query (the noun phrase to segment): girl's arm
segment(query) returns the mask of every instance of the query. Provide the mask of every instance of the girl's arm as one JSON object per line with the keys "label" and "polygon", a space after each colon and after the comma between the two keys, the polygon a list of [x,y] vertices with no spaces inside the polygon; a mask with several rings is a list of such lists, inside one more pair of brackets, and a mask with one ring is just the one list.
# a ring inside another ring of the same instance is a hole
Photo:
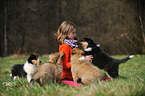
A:
{"label": "girl's arm", "polygon": [[68,69],[71,68],[71,62],[70,61],[72,48],[67,44],[65,43],[61,44],[63,45],[59,45],[59,52],[62,52],[63,51],[65,55],[62,59],[63,67],[64,69]]}

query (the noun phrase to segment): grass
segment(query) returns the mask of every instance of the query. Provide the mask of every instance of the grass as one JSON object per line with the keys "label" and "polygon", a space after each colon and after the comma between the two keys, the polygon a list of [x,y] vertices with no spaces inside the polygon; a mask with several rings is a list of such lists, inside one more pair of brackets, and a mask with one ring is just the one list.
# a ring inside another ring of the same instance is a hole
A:
{"label": "grass", "polygon": [[[11,72],[11,68],[13,65],[14,64],[21,63],[25,63],[27,59],[27,57],[13,58],[10,57],[0,58],[0,95],[3,96],[47,96],[93,96],[138,96],[145,96],[145,55],[136,55],[134,58],[125,63],[120,65],[119,71],[119,75],[120,75],[118,78],[111,81],[106,81],[108,82],[103,81],[99,84],[100,83],[93,83],[89,85],[85,86],[75,87],[70,87],[64,84],[61,85],[57,84],[46,84],[46,85],[42,87],[38,87],[36,83],[33,85],[36,86],[36,89],[34,89],[30,88],[26,78],[18,78],[14,81],[12,81],[10,76]],[[46,62],[48,58],[44,57],[40,57],[40,58],[42,62]],[[120,59],[125,57],[127,56],[112,56],[115,58]]]}

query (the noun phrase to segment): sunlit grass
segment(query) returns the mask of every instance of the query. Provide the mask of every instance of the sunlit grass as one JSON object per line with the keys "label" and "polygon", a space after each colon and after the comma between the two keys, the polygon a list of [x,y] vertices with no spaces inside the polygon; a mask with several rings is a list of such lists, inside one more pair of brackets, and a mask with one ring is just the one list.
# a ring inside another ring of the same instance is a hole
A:
{"label": "sunlit grass", "polygon": [[[106,81],[108,82],[103,81],[100,83],[93,83],[89,85],[85,86],[75,87],[70,87],[64,84],[60,85],[61,84],[46,84],[46,85],[42,87],[38,87],[38,86],[35,82],[34,85],[36,88],[37,89],[30,88],[26,78],[18,78],[14,81],[12,81],[10,76],[9,76],[11,73],[11,68],[13,65],[14,64],[20,63],[21,64],[25,63],[27,59],[26,57],[20,58],[11,58],[7,57],[3,58],[0,59],[0,95],[3,96],[48,96],[144,96],[145,94],[145,55],[136,55],[134,58],[125,63],[120,65],[119,70],[119,74],[120,76],[118,78],[111,81]],[[42,62],[46,62],[48,58],[44,57],[40,57],[40,58]],[[125,57],[127,56],[114,56],[112,57],[120,59]]]}

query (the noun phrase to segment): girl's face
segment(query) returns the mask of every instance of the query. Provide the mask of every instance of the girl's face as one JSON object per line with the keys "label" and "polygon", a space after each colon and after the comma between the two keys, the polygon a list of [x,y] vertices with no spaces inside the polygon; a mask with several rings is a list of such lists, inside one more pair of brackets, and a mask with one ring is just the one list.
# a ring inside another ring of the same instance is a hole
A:
{"label": "girl's face", "polygon": [[74,40],[74,39],[76,36],[76,29],[74,29],[74,31],[69,33],[69,34],[66,36],[72,40]]}

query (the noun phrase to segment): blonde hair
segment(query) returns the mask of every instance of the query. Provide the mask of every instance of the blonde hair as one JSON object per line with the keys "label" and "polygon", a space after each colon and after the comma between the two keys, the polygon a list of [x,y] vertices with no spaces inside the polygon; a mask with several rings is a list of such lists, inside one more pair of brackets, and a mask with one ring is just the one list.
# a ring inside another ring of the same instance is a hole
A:
{"label": "blonde hair", "polygon": [[62,44],[64,40],[67,36],[68,34],[72,32],[76,29],[76,25],[73,23],[69,21],[63,21],[65,22],[61,22],[63,23],[59,26],[57,31],[55,35],[58,43],[61,44]]}

